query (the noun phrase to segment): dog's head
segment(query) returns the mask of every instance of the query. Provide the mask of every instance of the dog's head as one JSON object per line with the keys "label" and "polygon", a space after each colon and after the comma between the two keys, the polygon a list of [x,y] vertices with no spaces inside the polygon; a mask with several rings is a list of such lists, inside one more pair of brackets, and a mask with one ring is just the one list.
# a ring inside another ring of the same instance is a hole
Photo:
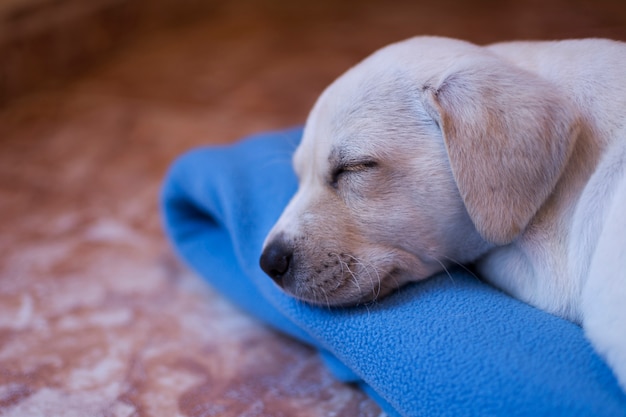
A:
{"label": "dog's head", "polygon": [[294,167],[299,180],[299,189],[266,239],[260,262],[262,269],[289,293],[308,302],[331,305],[358,303],[375,299],[410,281],[421,280],[453,264],[473,261],[495,245],[508,244],[520,234],[552,190],[572,149],[573,117],[552,85],[507,63],[478,46],[442,38],[417,38],[382,49],[342,76],[322,94],[308,118],[302,141],[294,155]]}

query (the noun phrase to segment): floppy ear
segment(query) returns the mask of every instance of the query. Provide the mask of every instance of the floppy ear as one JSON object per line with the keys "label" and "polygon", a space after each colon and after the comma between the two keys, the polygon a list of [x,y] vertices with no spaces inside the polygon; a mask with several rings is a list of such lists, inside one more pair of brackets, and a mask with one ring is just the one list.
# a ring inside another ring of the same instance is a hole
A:
{"label": "floppy ear", "polygon": [[464,203],[477,230],[486,240],[499,245],[510,243],[521,233],[553,190],[571,153],[578,130],[574,112],[554,85],[533,74],[522,70],[494,56],[487,54],[478,58],[462,58],[433,85],[423,87],[425,108],[439,125],[443,135],[453,174]]}

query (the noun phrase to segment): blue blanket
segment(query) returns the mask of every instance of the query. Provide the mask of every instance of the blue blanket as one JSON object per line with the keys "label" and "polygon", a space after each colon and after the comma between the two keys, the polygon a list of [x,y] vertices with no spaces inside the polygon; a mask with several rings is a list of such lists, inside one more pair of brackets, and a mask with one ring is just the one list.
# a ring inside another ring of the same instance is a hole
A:
{"label": "blue blanket", "polygon": [[286,296],[257,266],[264,238],[298,186],[289,161],[301,135],[301,128],[253,137],[231,146],[197,149],[183,156],[171,167],[163,188],[162,201],[165,229],[177,253],[187,264],[239,307],[279,330],[317,348],[326,365],[340,380],[358,384],[391,416],[626,416],[626,396],[619,388],[611,372],[587,342],[580,327],[519,302],[485,284],[460,269],[409,286],[374,304],[358,307],[330,309],[311,306]]}

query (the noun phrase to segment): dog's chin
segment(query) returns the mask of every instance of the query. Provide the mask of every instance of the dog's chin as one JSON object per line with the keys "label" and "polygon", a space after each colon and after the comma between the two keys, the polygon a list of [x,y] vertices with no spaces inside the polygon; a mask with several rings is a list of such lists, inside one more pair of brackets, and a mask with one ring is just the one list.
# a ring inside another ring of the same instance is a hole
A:
{"label": "dog's chin", "polygon": [[[364,279],[361,277],[352,277],[343,282],[328,286],[328,281],[324,282],[320,277],[309,277],[309,279],[298,280],[294,280],[295,285],[283,287],[283,290],[292,297],[309,304],[326,307],[349,307],[369,304],[374,303],[384,298],[398,290],[404,285],[405,280],[400,280],[398,276],[403,275],[400,271],[394,270],[372,283],[369,277]],[[310,282],[312,284],[302,284],[302,281]]]}
{"label": "dog's chin", "polygon": [[359,306],[374,303],[385,297],[393,292],[391,289],[385,292],[376,293],[372,292],[368,294],[357,294],[346,296],[324,295],[319,293],[319,292],[306,290],[299,292],[295,292],[285,291],[291,296],[305,303],[317,306],[324,307],[342,308]]}

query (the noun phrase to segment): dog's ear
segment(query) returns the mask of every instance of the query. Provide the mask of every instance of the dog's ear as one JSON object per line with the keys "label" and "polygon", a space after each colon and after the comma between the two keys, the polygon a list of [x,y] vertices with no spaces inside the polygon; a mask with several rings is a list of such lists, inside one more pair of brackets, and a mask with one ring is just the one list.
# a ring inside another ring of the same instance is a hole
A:
{"label": "dog's ear", "polygon": [[425,108],[441,129],[455,180],[467,210],[478,231],[486,240],[499,245],[509,243],[521,233],[553,190],[571,153],[578,129],[575,114],[555,86],[535,75],[524,71],[494,56],[487,55],[478,59],[461,59],[437,81],[423,87]]}

